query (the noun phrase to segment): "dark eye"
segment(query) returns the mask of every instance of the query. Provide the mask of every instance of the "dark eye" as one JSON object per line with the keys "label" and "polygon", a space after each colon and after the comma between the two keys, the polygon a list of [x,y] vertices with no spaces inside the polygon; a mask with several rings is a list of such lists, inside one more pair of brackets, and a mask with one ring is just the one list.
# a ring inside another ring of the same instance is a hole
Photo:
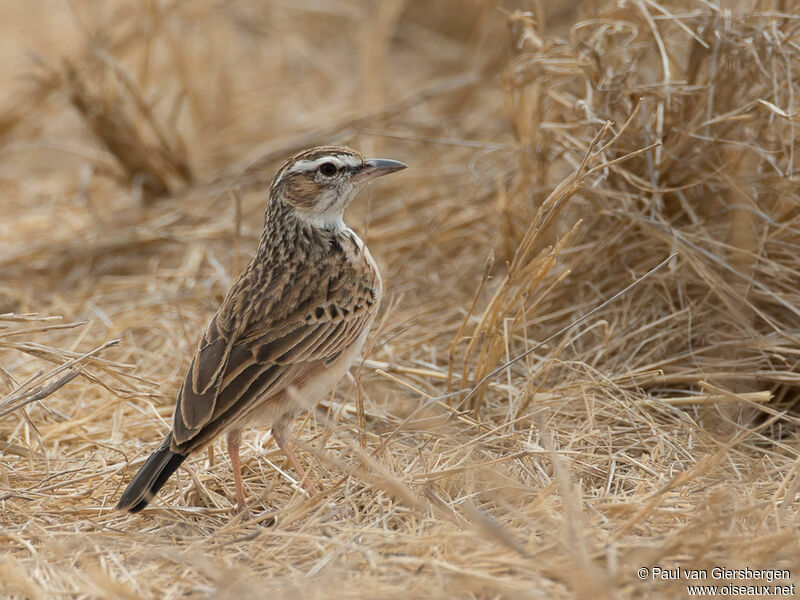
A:
{"label": "dark eye", "polygon": [[323,175],[327,177],[334,176],[337,172],[337,167],[334,163],[330,162],[324,162],[319,167],[319,172]]}

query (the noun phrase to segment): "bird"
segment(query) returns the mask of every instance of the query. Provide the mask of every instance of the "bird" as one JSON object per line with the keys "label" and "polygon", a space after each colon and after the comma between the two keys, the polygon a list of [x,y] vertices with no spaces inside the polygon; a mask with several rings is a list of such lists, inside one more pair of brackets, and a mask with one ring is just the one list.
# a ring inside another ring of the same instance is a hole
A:
{"label": "bird", "polygon": [[172,428],[130,481],[119,500],[116,508],[134,513],[143,510],[189,455],[207,446],[224,432],[235,482],[237,512],[249,516],[242,479],[239,453],[242,429],[249,426],[271,427],[272,436],[309,492],[316,490],[299,463],[285,434],[295,416],[312,408],[329,393],[358,356],[377,313],[383,291],[382,277],[366,245],[344,221],[342,214],[360,190],[373,179],[407,168],[403,162],[386,159],[367,159],[358,151],[342,146],[320,146],[297,153],[281,166],[270,184],[262,234],[253,259],[234,282],[199,341],[177,395]]}

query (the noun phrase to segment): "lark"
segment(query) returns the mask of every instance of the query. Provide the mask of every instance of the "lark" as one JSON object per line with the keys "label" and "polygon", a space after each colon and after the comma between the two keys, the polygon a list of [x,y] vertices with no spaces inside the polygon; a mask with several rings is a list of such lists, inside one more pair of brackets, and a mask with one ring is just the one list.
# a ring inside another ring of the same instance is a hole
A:
{"label": "lark", "polygon": [[314,489],[287,440],[287,429],[296,415],[310,409],[326,396],[357,358],[376,315],[382,295],[382,281],[378,268],[362,240],[344,223],[343,213],[359,191],[371,180],[406,168],[400,161],[365,158],[352,148],[330,146],[306,150],[289,159],[278,171],[270,186],[263,232],[255,256],[233,284],[197,346],[177,397],[173,428],[132,479],[120,498],[117,508],[135,513],[143,509],[190,454],[203,448],[222,433],[227,433],[227,446],[235,480],[237,510],[249,515],[241,473],[239,451],[242,429],[248,426],[270,427],[275,440],[308,490]]}

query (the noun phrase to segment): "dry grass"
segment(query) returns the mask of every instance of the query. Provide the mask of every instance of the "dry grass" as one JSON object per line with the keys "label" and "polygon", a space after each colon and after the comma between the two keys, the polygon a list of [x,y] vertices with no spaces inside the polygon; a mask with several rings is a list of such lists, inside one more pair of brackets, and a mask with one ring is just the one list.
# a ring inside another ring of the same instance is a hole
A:
{"label": "dry grass", "polygon": [[[641,566],[800,568],[798,409],[800,342],[800,214],[797,197],[800,64],[800,10],[788,0],[728,3],[644,0],[602,3],[533,3],[534,13],[494,0],[392,1],[91,2],[3,4],[0,133],[0,596],[14,598],[406,598],[685,597],[685,582],[638,581]],[[308,500],[266,432],[248,432],[242,462],[252,507],[277,508],[277,522],[269,527],[232,518],[233,478],[221,445],[191,459],[150,509],[135,518],[112,510],[122,486],[168,428],[174,396],[199,332],[254,249],[261,228],[265,185],[279,161],[299,147],[343,142],[411,165],[355,202],[348,215],[382,266],[388,294],[363,363],[316,412],[294,426],[301,457],[326,490]],[[675,251],[677,258],[564,333],[536,346],[610,298]]]}

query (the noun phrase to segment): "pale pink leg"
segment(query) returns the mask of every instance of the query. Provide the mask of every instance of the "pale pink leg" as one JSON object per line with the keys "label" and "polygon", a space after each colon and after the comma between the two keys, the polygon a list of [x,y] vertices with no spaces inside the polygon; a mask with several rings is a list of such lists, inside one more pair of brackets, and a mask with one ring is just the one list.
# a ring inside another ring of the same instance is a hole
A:
{"label": "pale pink leg", "polygon": [[277,444],[287,457],[290,463],[300,478],[300,483],[305,489],[312,497],[318,490],[316,483],[310,479],[293,452],[291,445],[286,438],[286,434],[290,420],[288,419],[280,419],[272,426],[272,434]]}
{"label": "pale pink leg", "polygon": [[247,507],[244,488],[242,479],[239,452],[241,437],[241,430],[232,430],[227,433],[227,448],[230,458],[235,481],[237,505],[237,513],[241,513],[246,518],[250,518],[250,514]]}

